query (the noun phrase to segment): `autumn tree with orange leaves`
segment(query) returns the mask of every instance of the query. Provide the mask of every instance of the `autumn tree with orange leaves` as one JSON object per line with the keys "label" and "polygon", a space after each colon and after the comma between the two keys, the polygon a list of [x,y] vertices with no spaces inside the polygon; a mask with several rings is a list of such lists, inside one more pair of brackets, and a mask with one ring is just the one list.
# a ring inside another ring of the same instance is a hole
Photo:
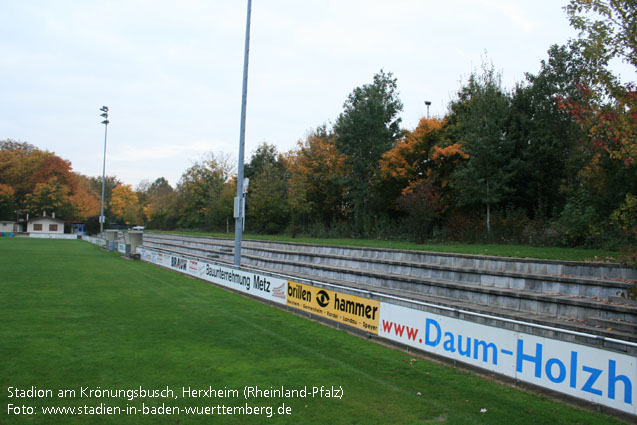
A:
{"label": "autumn tree with orange leaves", "polygon": [[0,210],[4,219],[16,219],[13,208],[21,210],[23,214],[29,213],[33,216],[41,215],[43,211],[56,214],[59,218],[85,221],[90,216],[98,213],[98,204],[97,197],[88,184],[85,177],[73,172],[69,161],[65,160],[50,152],[40,150],[30,144],[9,139],[0,142],[0,186],[4,195],[0,201]]}
{"label": "autumn tree with orange leaves", "polygon": [[441,131],[444,121],[436,118],[430,119],[422,118],[415,130],[406,133],[396,144],[393,148],[383,154],[380,160],[380,169],[379,178],[376,182],[375,189],[384,199],[387,205],[395,209],[397,199],[408,186],[426,178],[430,170],[431,164],[431,155],[435,146],[444,144],[443,135]]}
{"label": "autumn tree with orange leaves", "polygon": [[329,133],[324,126],[314,131],[303,141],[299,141],[296,149],[289,152],[283,156],[284,163],[290,174],[288,190],[288,203],[290,210],[293,231],[301,226],[306,226],[311,223],[318,222],[326,226],[336,221],[343,220],[348,213],[344,208],[344,199],[345,187],[342,182],[348,171],[344,156],[336,148],[333,134]]}
{"label": "autumn tree with orange leaves", "polygon": [[112,213],[116,216],[116,218],[127,225],[143,223],[143,219],[142,212],[138,197],[131,185],[126,185],[122,184],[114,188],[110,205]]}

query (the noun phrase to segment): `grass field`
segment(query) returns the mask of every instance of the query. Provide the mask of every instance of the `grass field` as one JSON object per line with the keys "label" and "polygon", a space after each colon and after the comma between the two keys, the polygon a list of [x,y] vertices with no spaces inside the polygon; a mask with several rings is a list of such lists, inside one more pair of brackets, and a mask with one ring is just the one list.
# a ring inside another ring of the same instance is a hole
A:
{"label": "grass field", "polygon": [[[429,243],[421,244],[404,241],[395,241],[391,240],[334,238],[329,239],[315,238],[292,237],[283,235],[266,235],[244,234],[244,239],[266,240],[327,245],[353,246],[388,249],[428,251],[435,252],[496,256],[522,258],[531,258],[570,261],[598,261],[621,262],[626,261],[626,255],[621,252],[602,249],[568,248],[562,247],[540,247],[524,245],[494,244]],[[171,232],[149,231],[156,233],[176,233],[197,236],[210,236],[222,238],[234,238],[234,234],[195,232]]]}
{"label": "grass field", "polygon": [[[0,423],[69,424],[205,423],[370,424],[482,423],[487,424],[601,424],[620,423],[616,418],[580,409],[477,376],[464,370],[434,363],[366,340],[150,264],[120,259],[119,254],[106,252],[86,242],[21,239],[0,239],[0,395]],[[102,415],[43,415],[42,407],[76,407],[87,413],[99,406],[141,407],[177,406],[183,409],[208,406],[273,406],[273,418],[262,415],[174,415]],[[308,397],[243,399],[243,395],[225,398],[184,398],[182,387],[204,389],[237,389],[241,394],[245,385],[263,388],[343,387],[342,398]],[[140,389],[172,389],[178,398],[116,398],[84,396],[80,389]],[[16,398],[15,388],[27,390],[33,386],[40,390],[52,390],[52,397]],[[34,407],[34,415],[17,415],[9,412],[9,405]],[[278,415],[276,410],[284,404],[291,410],[288,415]],[[59,390],[75,390],[75,394],[58,394]]]}

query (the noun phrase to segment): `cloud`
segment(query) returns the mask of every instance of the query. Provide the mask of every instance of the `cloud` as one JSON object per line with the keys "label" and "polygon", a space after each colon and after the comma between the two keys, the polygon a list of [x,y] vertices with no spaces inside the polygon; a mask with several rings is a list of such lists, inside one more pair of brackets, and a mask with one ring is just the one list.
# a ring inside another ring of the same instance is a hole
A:
{"label": "cloud", "polygon": [[223,142],[208,140],[202,140],[189,143],[181,143],[139,146],[129,145],[122,145],[116,151],[109,155],[110,160],[121,161],[138,162],[142,160],[172,159],[172,160],[196,158],[202,157],[205,153],[213,151],[215,146],[223,145]]}

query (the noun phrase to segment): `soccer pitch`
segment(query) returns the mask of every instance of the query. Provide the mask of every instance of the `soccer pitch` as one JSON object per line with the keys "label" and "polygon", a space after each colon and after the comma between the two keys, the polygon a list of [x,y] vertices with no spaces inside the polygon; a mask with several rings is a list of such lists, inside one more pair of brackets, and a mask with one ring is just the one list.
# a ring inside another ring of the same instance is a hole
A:
{"label": "soccer pitch", "polygon": [[81,241],[18,239],[0,239],[0,423],[69,424],[207,423],[372,424],[476,423],[495,424],[621,423],[618,419],[567,405],[445,365],[378,344],[174,272],[141,262],[122,259],[120,255]]}

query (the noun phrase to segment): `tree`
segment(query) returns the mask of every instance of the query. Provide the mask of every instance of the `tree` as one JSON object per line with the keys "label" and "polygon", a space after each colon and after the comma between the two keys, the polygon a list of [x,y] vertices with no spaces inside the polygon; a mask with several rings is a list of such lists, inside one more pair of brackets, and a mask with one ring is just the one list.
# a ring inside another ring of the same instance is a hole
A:
{"label": "tree", "polygon": [[16,203],[15,202],[15,191],[10,185],[0,184],[0,219],[7,220],[12,220],[15,216]]}
{"label": "tree", "polygon": [[246,201],[246,226],[257,232],[274,233],[284,230],[288,220],[287,196],[289,175],[275,147],[264,142],[253,154],[246,168],[249,172],[250,183]]}
{"label": "tree", "polygon": [[[114,188],[122,184],[122,182],[115,176],[105,176],[104,183],[104,200],[105,216],[109,217],[111,216],[110,205],[112,197],[112,192]],[[92,193],[96,194],[101,204],[102,194],[102,176],[96,177],[89,177],[90,186]]]}
{"label": "tree", "polygon": [[21,151],[27,154],[27,155],[38,149],[33,145],[26,142],[22,142],[14,140],[9,138],[10,139],[0,140],[0,151],[10,152]]}
{"label": "tree", "polygon": [[512,190],[511,184],[518,167],[518,162],[514,156],[515,145],[507,135],[507,129],[509,120],[510,98],[501,87],[501,79],[492,67],[483,66],[483,74],[472,73],[466,86],[459,91],[458,97],[451,105],[451,114],[450,121],[452,134],[461,141],[464,150],[470,157],[455,171],[454,185],[460,197],[461,203],[465,205],[480,204],[486,207],[486,230],[490,234],[490,215],[492,206],[504,200],[505,195]]}
{"label": "tree", "polygon": [[25,200],[25,211],[34,215],[38,215],[46,211],[50,213],[54,212],[60,217],[68,217],[72,216],[72,209],[70,201],[70,188],[66,185],[60,182],[57,177],[53,177],[46,183],[37,183],[32,193],[27,194]]}
{"label": "tree", "polygon": [[586,143],[583,131],[570,114],[559,107],[559,98],[575,98],[579,96],[578,87],[590,80],[587,63],[572,45],[564,46],[552,45],[548,51],[548,60],[542,60],[540,70],[537,74],[526,73],[526,83],[517,85],[512,95],[511,104],[511,120],[508,130],[508,137],[516,143],[516,154],[520,160],[516,175],[512,183],[513,191],[509,198],[515,205],[525,209],[528,217],[538,216],[549,218],[559,213],[565,204],[565,187],[576,185],[576,174],[590,160],[587,149],[582,146]]}
{"label": "tree", "polygon": [[96,194],[92,187],[92,179],[73,172],[71,163],[48,151],[42,151],[34,146],[24,142],[17,142],[9,139],[0,142],[0,183],[11,187],[13,191],[13,202],[16,207],[35,214],[39,214],[44,210],[55,212],[60,218],[86,221],[89,216],[98,214],[99,206]]}
{"label": "tree", "polygon": [[385,200],[384,204],[389,208],[397,208],[396,201],[405,189],[413,183],[426,177],[432,164],[430,156],[434,146],[446,144],[442,131],[444,121],[436,118],[431,119],[422,118],[414,131],[407,131],[403,137],[398,141],[392,149],[384,153],[380,160],[379,177],[376,181],[375,191]]}
{"label": "tree", "polygon": [[175,210],[176,195],[175,191],[165,178],[159,177],[152,183],[145,184],[138,187],[138,194],[142,188],[140,199],[143,209],[144,215],[150,228],[163,229],[168,229],[172,228],[176,225],[177,217]]}
{"label": "tree", "polygon": [[236,197],[237,189],[237,181],[236,176],[232,176],[223,186],[218,194],[211,201],[211,205],[209,217],[211,223],[221,229],[225,225],[225,230],[228,233],[235,228],[230,225],[234,222],[234,198]]}
{"label": "tree", "polygon": [[278,151],[275,145],[271,145],[264,141],[257,148],[252,154],[249,162],[245,164],[244,173],[244,177],[251,179],[262,172],[263,168],[267,166],[267,164],[277,164]]}
{"label": "tree", "polygon": [[401,136],[400,125],[401,120],[398,116],[403,106],[398,96],[396,80],[391,73],[385,73],[382,69],[378,74],[374,75],[372,83],[355,88],[344,103],[344,110],[339,116],[334,126],[336,147],[340,153],[346,155],[346,162],[352,173],[346,181],[348,189],[347,195],[353,207],[355,225],[360,228],[362,215],[366,206],[372,179],[379,172],[379,161],[383,153],[392,148],[395,141]]}
{"label": "tree", "polygon": [[296,150],[289,151],[283,158],[284,164],[290,175],[288,190],[288,203],[293,226],[304,225],[317,222],[327,225],[345,218],[346,212],[343,208],[343,200],[345,189],[342,182],[348,171],[345,162],[345,156],[336,149],[334,135],[328,132],[327,128],[323,126],[310,133],[303,142],[299,141]]}
{"label": "tree", "polygon": [[443,215],[453,202],[449,183],[455,166],[469,157],[461,149],[459,144],[450,145],[444,133],[444,121],[436,118],[432,119],[422,118],[417,128],[409,132],[389,151],[384,154],[380,162],[381,168],[376,190],[383,193],[386,198],[386,204],[403,214],[409,236],[418,242],[422,242],[431,234],[435,224],[441,221]]}
{"label": "tree", "polygon": [[113,189],[111,202],[110,204],[111,210],[118,220],[120,220],[128,225],[133,224],[137,224],[143,221],[141,214],[141,209],[137,195],[133,190],[131,185],[120,184]]}
{"label": "tree", "polygon": [[68,186],[73,177],[70,168],[70,163],[59,158],[50,152],[42,151],[27,143],[16,142],[11,139],[0,142],[0,184],[10,185],[15,190],[15,201],[19,208],[23,208],[26,199],[26,195],[32,193],[38,183],[46,183],[53,177],[57,177],[57,182]]}
{"label": "tree", "polygon": [[579,30],[579,38],[571,42],[572,46],[587,63],[585,68],[590,79],[578,85],[579,93],[575,96],[562,96],[559,100],[560,107],[564,110],[570,112],[588,135],[592,143],[606,151],[612,158],[622,160],[628,167],[637,161],[637,111],[637,87],[634,81],[623,84],[607,67],[612,59],[620,59],[632,65],[637,70],[637,5],[634,0],[572,0],[565,8],[571,24],[574,28]]}
{"label": "tree", "polygon": [[101,208],[100,200],[92,190],[90,178],[80,174],[74,174],[74,183],[70,200],[74,212],[73,217],[79,221],[85,222],[89,220],[90,217],[98,216]]}
{"label": "tree", "polygon": [[596,59],[603,66],[599,68],[604,68],[612,58],[617,57],[637,67],[637,10],[636,0],[570,0],[569,4],[565,7],[571,26],[580,31],[578,41],[584,56]]}
{"label": "tree", "polygon": [[211,153],[203,160],[195,163],[183,173],[177,187],[177,202],[180,217],[177,225],[187,228],[210,228],[221,223],[214,223],[210,221],[211,217],[218,216],[211,211],[213,199],[218,197],[229,180],[232,167],[227,157]]}
{"label": "tree", "polygon": [[[572,26],[580,31],[579,36],[573,43],[579,50],[581,55],[589,61],[592,84],[579,84],[579,97],[562,97],[558,105],[573,116],[587,136],[590,143],[592,158],[577,175],[584,182],[584,187],[573,192],[583,199],[585,194],[587,206],[594,202],[597,221],[606,217],[608,222],[613,223],[615,211],[630,210],[633,194],[637,192],[637,98],[637,86],[635,82],[621,83],[607,67],[611,59],[618,58],[637,68],[637,5],[634,0],[572,0],[565,9]],[[573,197],[573,204],[577,205],[578,198]]]}
{"label": "tree", "polygon": [[247,222],[246,226],[256,231],[270,234],[280,232],[284,230],[288,221],[289,213],[287,205],[288,177],[286,170],[275,163],[264,163],[259,174],[254,176],[250,184],[250,188],[246,204],[246,216]]}
{"label": "tree", "polygon": [[[593,84],[579,86],[581,94],[580,99],[563,97],[561,105],[564,109],[570,111],[587,133],[593,143],[608,152],[611,158],[623,160],[627,167],[637,161],[637,87],[634,81],[623,84],[607,69],[611,59],[618,58],[632,65],[637,70],[637,4],[634,0],[572,0],[565,8],[571,25],[579,31],[579,38],[573,42],[590,64],[590,71],[593,78]],[[604,94],[595,88],[594,83],[603,84]]]}

